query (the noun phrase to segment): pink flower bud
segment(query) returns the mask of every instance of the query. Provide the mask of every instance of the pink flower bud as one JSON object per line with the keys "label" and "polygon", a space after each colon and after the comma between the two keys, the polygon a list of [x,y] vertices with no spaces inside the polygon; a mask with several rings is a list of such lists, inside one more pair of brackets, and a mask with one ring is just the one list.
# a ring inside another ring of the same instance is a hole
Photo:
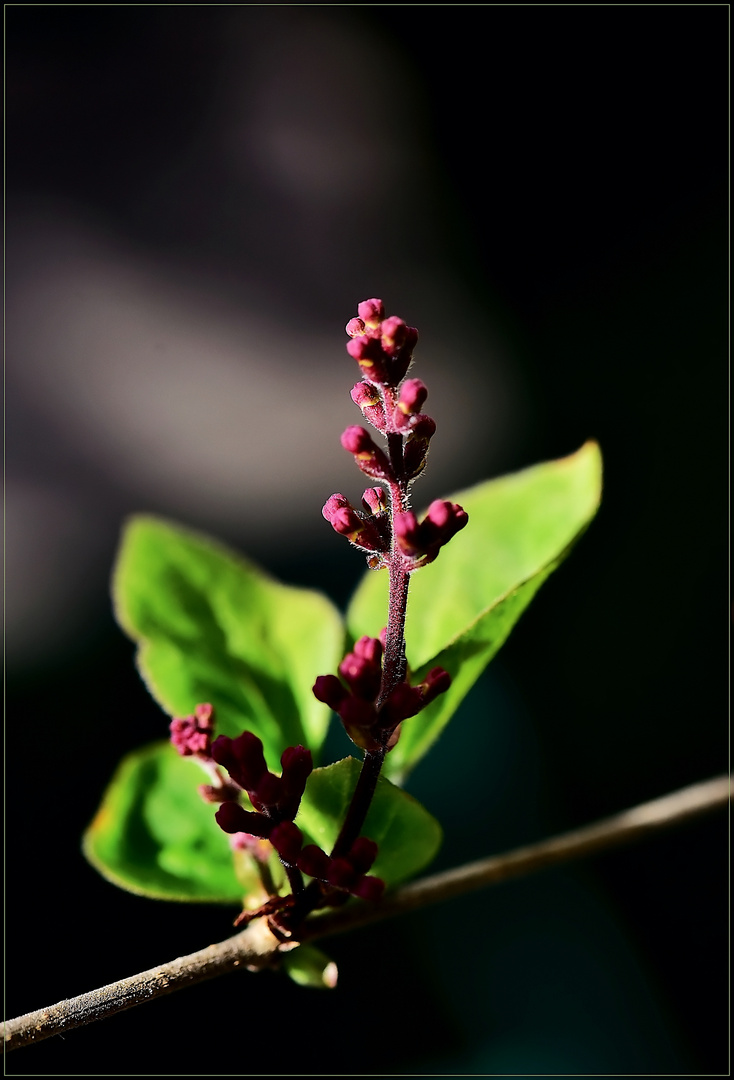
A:
{"label": "pink flower bud", "polygon": [[375,384],[385,384],[388,380],[388,358],[384,352],[378,339],[365,335],[352,338],[346,345],[347,351],[358,362],[364,378]]}
{"label": "pink flower bud", "polygon": [[347,735],[352,741],[363,749],[374,750],[378,748],[378,743],[371,733],[376,717],[372,704],[366,701],[350,695],[344,701],[337,710]]}
{"label": "pink flower bud", "polygon": [[221,804],[215,815],[216,822],[222,830],[230,834],[242,832],[261,837],[267,838],[272,828],[272,821],[263,815],[247,811],[238,803],[232,801],[228,801]]}
{"label": "pink flower bud", "polygon": [[422,695],[418,688],[410,687],[406,682],[398,684],[389,695],[379,714],[380,726],[387,730],[394,727],[403,720],[416,715],[423,707]]}
{"label": "pink flower bud", "polygon": [[448,672],[439,667],[431,669],[424,680],[418,688],[421,692],[423,704],[427,705],[439,695],[447,691],[451,684],[451,677]]}
{"label": "pink flower bud", "polygon": [[351,337],[363,335],[365,331],[365,324],[361,318],[352,318],[347,322],[345,329],[346,333]]}
{"label": "pink flower bud", "polygon": [[426,520],[436,531],[441,545],[445,544],[468,523],[468,516],[461,506],[442,500],[436,500],[430,505]]}
{"label": "pink flower bud", "polygon": [[383,653],[383,644],[379,638],[372,638],[368,636],[363,636],[355,642],[353,651],[358,656],[373,664],[380,665]]}
{"label": "pink flower bud", "polygon": [[211,753],[214,760],[228,771],[233,780],[248,792],[256,788],[267,769],[261,740],[251,732],[245,731],[235,739],[220,735],[212,745]]}
{"label": "pink flower bud", "polygon": [[355,462],[362,471],[371,478],[385,480],[392,477],[392,471],[388,460],[385,454],[373,441],[366,429],[356,425],[352,425],[345,430],[341,437],[342,446],[355,457]]}
{"label": "pink flower bud", "polygon": [[376,447],[372,439],[367,430],[357,425],[352,425],[345,430],[341,437],[342,446],[349,452],[354,454],[371,453]]}
{"label": "pink flower bud", "polygon": [[197,756],[201,758],[211,758],[211,735],[214,728],[213,705],[206,703],[196,705],[194,715],[181,718],[174,718],[169,725],[171,741],[181,756]]}
{"label": "pink flower bud", "polygon": [[269,810],[277,807],[284,794],[282,780],[267,770],[259,781],[255,789],[248,789],[248,794],[254,807],[259,810]]}
{"label": "pink flower bud", "polygon": [[422,406],[427,398],[428,392],[424,383],[418,379],[409,379],[404,382],[401,388],[400,396],[398,402],[397,407],[404,415],[411,415],[419,413]]}
{"label": "pink flower bud", "polygon": [[372,298],[358,304],[358,316],[369,328],[376,328],[384,317],[384,305],[381,299]]}
{"label": "pink flower bud", "polygon": [[382,552],[386,550],[389,545],[389,537],[383,536],[375,522],[355,510],[344,496],[339,493],[330,497],[322,509],[322,513],[338,534],[346,536],[352,543],[364,550]]}
{"label": "pink flower bud", "polygon": [[424,414],[419,414],[410,420],[407,426],[411,432],[405,444],[403,456],[405,471],[409,479],[415,479],[425,467],[430,440],[435,432],[436,428],[435,422],[431,417]]}
{"label": "pink flower bud", "polygon": [[397,317],[393,316],[384,320],[381,324],[381,344],[385,353],[392,357],[396,355],[401,349],[405,342],[407,327],[405,321]]}
{"label": "pink flower bud", "polygon": [[376,842],[366,837],[360,836],[353,844],[348,857],[353,867],[361,874],[365,874],[372,866],[377,856],[378,850],[378,846]]}
{"label": "pink flower bud", "polygon": [[357,882],[359,876],[349,861],[345,858],[337,857],[330,859],[327,871],[326,878],[329,883],[335,887],[345,889],[349,891]]}
{"label": "pink flower bud", "polygon": [[384,432],[386,426],[384,406],[379,391],[371,384],[363,380],[354,386],[350,393],[353,401],[360,409],[365,418],[378,430]]}
{"label": "pink flower bud", "polygon": [[281,857],[289,864],[295,865],[302,848],[303,838],[301,831],[292,821],[284,821],[274,827],[269,838],[271,843]]}
{"label": "pink flower bud", "polygon": [[327,500],[322,509],[322,514],[325,519],[331,523],[335,514],[339,510],[350,507],[349,500],[342,493],[336,493]]}
{"label": "pink flower bud", "polygon": [[286,748],[281,756],[282,776],[283,782],[290,786],[304,786],[308,777],[313,770],[313,763],[311,751],[300,745]]}
{"label": "pink flower bud", "polygon": [[364,900],[374,902],[378,901],[382,896],[385,890],[385,883],[382,879],[370,875],[366,875],[352,888],[351,892],[356,896]]}
{"label": "pink flower bud", "polygon": [[420,534],[418,522],[415,513],[410,512],[398,512],[394,514],[393,527],[397,544],[403,554],[409,557],[414,557],[422,554],[422,546],[420,540]]}
{"label": "pink flower bud", "polygon": [[317,677],[312,691],[316,699],[327,705],[336,713],[343,701],[349,696],[348,692],[339,679],[332,674]]}
{"label": "pink flower bud", "polygon": [[309,876],[324,880],[328,869],[330,860],[328,855],[315,844],[310,844],[303,847],[296,864],[301,871]]}
{"label": "pink flower bud", "polygon": [[373,487],[364,491],[362,498],[363,505],[367,511],[376,516],[385,513],[388,508],[387,494],[382,487]]}
{"label": "pink flower bud", "polygon": [[379,692],[382,675],[380,666],[354,653],[349,653],[339,666],[339,673],[357,697],[368,702],[374,701]]}
{"label": "pink flower bud", "polygon": [[290,820],[296,817],[308,778],[313,770],[313,764],[311,752],[299,744],[298,746],[286,748],[281,757],[282,774],[281,781],[283,793],[279,803],[279,813]]}
{"label": "pink flower bud", "polygon": [[371,406],[375,406],[381,402],[381,397],[379,392],[376,387],[363,380],[355,384],[350,393],[353,401],[360,409]]}

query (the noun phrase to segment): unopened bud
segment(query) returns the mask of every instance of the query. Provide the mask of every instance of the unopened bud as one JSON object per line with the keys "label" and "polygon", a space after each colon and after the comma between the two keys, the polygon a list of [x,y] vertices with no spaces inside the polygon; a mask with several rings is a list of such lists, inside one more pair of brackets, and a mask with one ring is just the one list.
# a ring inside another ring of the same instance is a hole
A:
{"label": "unopened bud", "polygon": [[468,523],[468,516],[461,506],[445,500],[435,500],[430,506],[425,521],[436,533],[441,545],[445,544]]}
{"label": "unopened bud", "polygon": [[409,479],[414,479],[418,476],[425,466],[430,441],[436,429],[436,423],[431,417],[424,414],[419,414],[413,417],[408,425],[410,433],[404,448],[404,468]]}
{"label": "unopened bud", "polygon": [[380,666],[354,653],[348,653],[339,666],[339,673],[348,684],[355,695],[364,701],[373,702],[379,692],[382,675]]}
{"label": "unopened bud", "polygon": [[427,398],[428,392],[424,383],[418,379],[408,379],[402,384],[400,395],[397,406],[403,414],[410,415],[419,413],[423,404]]}
{"label": "unopened bud", "polygon": [[333,886],[351,891],[351,889],[357,882],[359,876],[349,860],[339,857],[330,859],[326,877],[328,882]]}
{"label": "unopened bud", "polygon": [[348,352],[359,365],[364,378],[375,384],[386,384],[388,380],[388,364],[389,358],[382,349],[379,339],[363,334],[348,341],[346,347]]}
{"label": "unopened bud", "polygon": [[312,691],[315,697],[321,702],[328,705],[333,711],[337,712],[343,701],[349,696],[348,692],[337,676],[331,674],[317,677],[314,685]]}
{"label": "unopened bud", "polygon": [[388,508],[388,503],[387,494],[383,488],[379,487],[373,487],[364,491],[362,498],[363,505],[367,511],[376,516],[385,513]]}
{"label": "unopened bud", "polygon": [[365,635],[356,641],[353,650],[355,654],[371,663],[379,665],[381,661],[384,647],[382,641],[378,638],[372,638]]}
{"label": "unopened bud", "polygon": [[281,857],[289,864],[295,865],[302,848],[303,838],[301,831],[292,821],[284,821],[274,827],[269,838],[271,843]]}
{"label": "unopened bud", "polygon": [[349,860],[355,869],[361,874],[365,874],[372,866],[377,856],[378,850],[378,846],[376,842],[366,837],[362,836],[353,842],[349,855]]}
{"label": "unopened bud", "polygon": [[386,422],[384,405],[376,387],[363,380],[354,386],[351,392],[352,401],[360,408],[363,415],[377,430],[384,432],[386,428]]}
{"label": "unopened bud", "polygon": [[342,447],[355,456],[355,461],[359,468],[367,475],[375,479],[385,480],[392,477],[392,471],[388,460],[385,454],[374,442],[366,429],[356,425],[352,425],[345,430],[341,437]]}
{"label": "unopened bud", "polygon": [[394,727],[403,720],[416,715],[423,707],[423,699],[419,688],[412,687],[404,682],[398,684],[391,692],[381,710],[379,716],[380,725],[386,730]]}
{"label": "unopened bud", "polygon": [[365,875],[352,889],[352,894],[366,901],[376,902],[381,898],[385,890],[385,883],[382,879],[369,875]]}
{"label": "unopened bud", "polygon": [[298,857],[296,864],[301,871],[309,876],[321,879],[325,879],[328,869],[330,860],[328,855],[315,844],[305,845]]}
{"label": "unopened bud", "polygon": [[384,305],[382,299],[372,298],[358,304],[358,316],[370,329],[376,329],[384,317]]}
{"label": "unopened bud", "polygon": [[407,327],[405,321],[397,317],[393,316],[384,320],[381,324],[381,344],[384,351],[390,356],[395,356],[400,350],[405,343]]}
{"label": "unopened bud", "polygon": [[261,740],[251,732],[245,731],[235,739],[220,735],[212,744],[211,753],[214,760],[228,771],[233,780],[247,791],[254,790],[267,770]]}
{"label": "unopened bud", "polygon": [[420,531],[416,515],[412,511],[398,512],[394,514],[393,527],[397,544],[403,554],[409,557],[415,557],[422,554],[422,546],[420,540]]}
{"label": "unopened bud", "polygon": [[439,695],[447,691],[451,684],[451,677],[448,672],[439,667],[431,669],[424,680],[418,688],[421,692],[423,704],[427,705]]}
{"label": "unopened bud", "polygon": [[234,833],[243,832],[264,838],[268,837],[272,829],[273,822],[264,815],[245,810],[239,803],[227,801],[221,804],[215,815],[216,822],[222,830],[230,834]]}

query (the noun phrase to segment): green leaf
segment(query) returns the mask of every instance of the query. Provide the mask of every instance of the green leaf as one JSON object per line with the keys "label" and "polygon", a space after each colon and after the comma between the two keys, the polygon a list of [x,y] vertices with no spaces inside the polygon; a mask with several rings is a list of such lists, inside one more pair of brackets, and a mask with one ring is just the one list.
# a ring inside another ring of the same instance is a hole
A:
{"label": "green leaf", "polygon": [[149,745],[126,756],[121,762],[83,839],[83,849],[87,858],[104,877],[125,890],[158,899],[204,902],[241,903],[245,889],[237,877],[228,838],[217,825],[214,816],[216,807],[203,801],[197,790],[199,784],[207,782],[206,774],[193,759],[180,757],[169,742]]}
{"label": "green leaf", "polygon": [[[416,683],[434,666],[445,667],[453,677],[452,687],[417,717],[404,723],[399,743],[386,759],[386,771],[395,778],[402,778],[429,749],[487,663],[492,659],[545,579],[558,566],[595,514],[601,498],[601,453],[596,443],[588,442],[575,454],[487,482],[449,497],[467,510],[470,522],[439,555],[437,562],[411,575],[406,624],[406,653]],[[388,574],[371,572],[363,581],[350,604],[347,617],[350,635],[377,634],[386,621]]]}
{"label": "green leaf", "polygon": [[311,689],[316,674],[333,670],[343,655],[344,631],[341,616],[325,596],[309,590],[286,586],[267,576],[260,568],[206,538],[153,517],[136,517],[127,522],[113,578],[113,596],[118,622],[138,646],[138,668],[152,695],[169,715],[189,715],[200,701],[214,704],[218,733],[236,737],[246,728],[262,738],[269,766],[277,768],[284,747],[301,743],[316,753],[324,740],[330,711],[313,697]]}
{"label": "green leaf", "polygon": [[[434,817],[414,798],[381,776],[361,833],[379,845],[377,860],[370,872],[383,879],[387,885],[394,885],[413,876],[433,859],[441,843],[442,829]],[[345,817],[361,768],[360,762],[348,757],[327,767],[316,769],[309,778],[296,822],[310,839],[328,852],[333,846]]]}
{"label": "green leaf", "polygon": [[282,961],[282,967],[292,980],[299,985],[320,989],[333,989],[337,983],[338,973],[336,964],[320,950],[312,945],[302,945],[296,949],[284,953]]}

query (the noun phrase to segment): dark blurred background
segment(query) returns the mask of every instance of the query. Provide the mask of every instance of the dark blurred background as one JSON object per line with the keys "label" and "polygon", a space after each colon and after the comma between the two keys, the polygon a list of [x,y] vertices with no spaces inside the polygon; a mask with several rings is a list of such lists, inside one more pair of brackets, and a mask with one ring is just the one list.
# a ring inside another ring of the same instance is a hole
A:
{"label": "dark blurred background", "polygon": [[[375,295],[422,332],[417,359],[439,427],[417,503],[599,439],[606,459],[604,507],[570,560],[546,586],[409,787],[446,826],[437,869],[538,839],[728,769],[727,330],[728,6],[7,6],[7,26],[7,870],[7,1016],[38,1008],[220,940],[230,932],[230,910],[160,904],[117,891],[83,862],[79,839],[121,754],[165,734],[167,720],[147,696],[109,608],[108,580],[122,520],[132,511],[154,511],[219,535],[290,582],[318,586],[345,605],[363,563],[321,520],[320,505],[336,489],[357,497],[363,485],[337,438],[358,417],[347,394],[358,373],[344,350],[343,327],[360,299]],[[326,943],[341,970],[336,992],[302,991],[278,975],[229,976],[12,1055],[7,1074],[724,1073],[728,1067],[728,831],[723,813],[657,838]]]}

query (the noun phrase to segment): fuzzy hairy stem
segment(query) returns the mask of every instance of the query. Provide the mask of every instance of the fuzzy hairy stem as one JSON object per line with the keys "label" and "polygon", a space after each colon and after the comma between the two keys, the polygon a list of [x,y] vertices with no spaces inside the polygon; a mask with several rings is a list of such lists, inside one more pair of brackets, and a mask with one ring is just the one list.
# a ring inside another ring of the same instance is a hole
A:
{"label": "fuzzy hairy stem", "polygon": [[[416,881],[389,894],[377,905],[355,903],[336,912],[315,916],[303,927],[302,940],[313,940],[352,930],[368,923],[392,917],[487,886],[638,839],[728,805],[730,794],[730,777],[723,775],[682,789],[592,824],[544,841],[472,863]],[[222,942],[99,989],[19,1017],[4,1023],[4,1046],[8,1050],[27,1046],[52,1036],[84,1026],[187,986],[236,970],[258,970],[278,963],[279,944],[262,918],[242,932]]]}

